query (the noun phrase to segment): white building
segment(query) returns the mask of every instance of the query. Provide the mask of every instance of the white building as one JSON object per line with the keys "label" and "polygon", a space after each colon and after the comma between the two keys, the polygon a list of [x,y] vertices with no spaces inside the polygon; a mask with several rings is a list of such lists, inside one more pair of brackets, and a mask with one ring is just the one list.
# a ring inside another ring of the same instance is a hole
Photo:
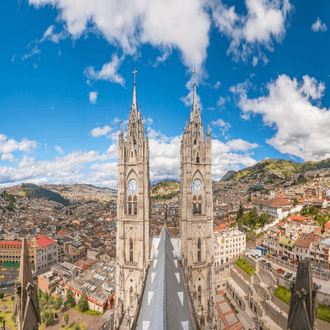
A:
{"label": "white building", "polygon": [[215,266],[218,266],[227,262],[234,258],[238,257],[240,253],[244,251],[246,247],[246,234],[238,230],[234,229],[230,229],[225,231],[219,231],[214,233],[215,244],[214,253]]}
{"label": "white building", "polygon": [[36,264],[36,270],[38,273],[43,272],[50,269],[50,267],[57,264],[61,262],[61,250],[57,243],[49,238],[45,236],[41,235],[35,240],[37,241],[36,248],[35,256]]}

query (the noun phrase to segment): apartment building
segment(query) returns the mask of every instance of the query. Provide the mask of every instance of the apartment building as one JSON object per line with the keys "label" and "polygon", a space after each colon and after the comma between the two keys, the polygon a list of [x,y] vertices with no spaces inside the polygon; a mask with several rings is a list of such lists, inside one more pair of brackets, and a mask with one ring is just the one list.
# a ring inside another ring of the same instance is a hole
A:
{"label": "apartment building", "polygon": [[246,234],[238,230],[234,229],[231,229],[223,231],[218,231],[214,233],[215,243],[215,252],[214,256],[215,262],[215,266],[218,266],[227,262],[234,258],[238,257],[240,253],[244,251],[246,247]]}

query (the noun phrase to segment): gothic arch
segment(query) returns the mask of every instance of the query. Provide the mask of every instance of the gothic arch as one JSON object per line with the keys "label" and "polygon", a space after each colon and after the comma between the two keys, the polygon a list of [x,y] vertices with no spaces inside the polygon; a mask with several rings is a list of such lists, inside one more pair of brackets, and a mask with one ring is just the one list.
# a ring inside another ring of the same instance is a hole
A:
{"label": "gothic arch", "polygon": [[199,171],[201,170],[196,170],[192,177],[192,181],[194,181],[196,179],[200,179],[202,182],[204,187],[204,178],[201,172]]}
{"label": "gothic arch", "polygon": [[138,181],[138,177],[134,169],[131,169],[126,177],[126,187],[128,184],[129,180],[134,179]]}

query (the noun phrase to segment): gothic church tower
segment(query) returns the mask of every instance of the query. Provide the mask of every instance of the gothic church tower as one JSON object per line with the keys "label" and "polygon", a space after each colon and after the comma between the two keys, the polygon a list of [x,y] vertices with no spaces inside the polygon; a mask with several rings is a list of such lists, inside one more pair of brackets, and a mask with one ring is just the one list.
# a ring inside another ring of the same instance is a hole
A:
{"label": "gothic church tower", "polygon": [[[181,142],[180,159],[180,210],[181,216],[180,229],[182,245],[182,261],[185,275],[196,312],[208,311],[208,316],[211,317],[212,309],[215,299],[213,266],[214,260],[213,215],[212,190],[211,163],[211,139],[209,125],[207,128],[206,138],[204,141],[203,126],[200,112],[198,105],[196,90],[196,76],[195,76],[193,96],[193,104],[189,120],[186,124]],[[194,70],[194,74],[198,73]]]}
{"label": "gothic church tower", "polygon": [[133,70],[134,76],[133,100],[127,128],[127,136],[125,140],[122,126],[120,130],[118,145],[118,183],[117,216],[116,257],[117,261],[116,274],[117,326],[118,326],[124,314],[131,319],[137,314],[137,302],[142,293],[142,284],[146,276],[149,261],[150,209],[150,190],[149,167],[149,146],[147,134],[144,130],[141,113],[138,109],[136,91],[135,75],[137,71]]}

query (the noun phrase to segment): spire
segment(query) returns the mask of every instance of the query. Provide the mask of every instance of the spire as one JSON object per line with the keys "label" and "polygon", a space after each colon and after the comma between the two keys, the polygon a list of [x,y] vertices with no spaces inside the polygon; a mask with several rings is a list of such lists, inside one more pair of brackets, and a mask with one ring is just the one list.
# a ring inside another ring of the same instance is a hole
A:
{"label": "spire", "polygon": [[207,131],[206,135],[209,136],[210,136],[210,132],[209,121],[207,121]]}
{"label": "spire", "polygon": [[26,238],[23,238],[22,245],[22,250],[20,262],[20,267],[19,280],[15,284],[15,298],[14,315],[17,315],[18,330],[31,330],[37,328],[38,330],[38,323],[41,324],[39,307],[36,287],[33,282],[29,258],[29,253],[28,246]]}
{"label": "spire", "polygon": [[134,71],[132,72],[134,75],[134,80],[133,95],[132,107],[132,111],[137,111],[137,105],[136,90],[136,74],[137,72],[135,68],[134,67]]}
{"label": "spire", "polygon": [[194,82],[193,99],[193,112],[196,111],[197,111],[198,107],[197,95],[196,88],[196,76],[197,72],[195,68],[194,69],[192,73],[194,74]]}

